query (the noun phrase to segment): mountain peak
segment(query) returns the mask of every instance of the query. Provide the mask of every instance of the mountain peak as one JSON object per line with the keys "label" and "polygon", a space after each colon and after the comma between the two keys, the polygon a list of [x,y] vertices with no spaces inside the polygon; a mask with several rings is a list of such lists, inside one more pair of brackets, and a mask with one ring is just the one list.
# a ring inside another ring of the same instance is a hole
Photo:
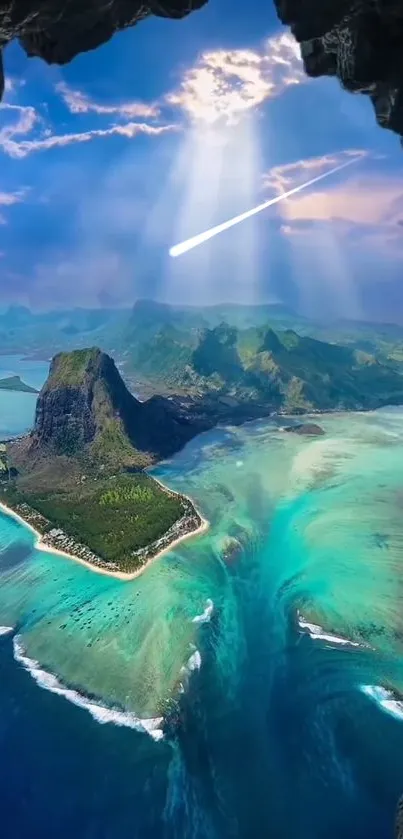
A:
{"label": "mountain peak", "polygon": [[97,368],[99,368],[103,356],[108,359],[108,356],[96,347],[80,349],[69,352],[61,352],[54,357],[51,364],[47,387],[60,386],[73,387],[77,387],[83,384],[87,376],[96,375]]}
{"label": "mountain peak", "polygon": [[60,353],[53,358],[48,378],[39,395],[34,428],[28,440],[20,447],[16,443],[15,454],[21,465],[29,469],[39,460],[65,456],[76,462],[85,463],[96,471],[100,469],[114,472],[125,467],[144,467],[177,451],[196,433],[195,424],[183,417],[172,403],[164,399],[150,399],[142,404],[129,392],[112,358],[97,347],[83,349]]}

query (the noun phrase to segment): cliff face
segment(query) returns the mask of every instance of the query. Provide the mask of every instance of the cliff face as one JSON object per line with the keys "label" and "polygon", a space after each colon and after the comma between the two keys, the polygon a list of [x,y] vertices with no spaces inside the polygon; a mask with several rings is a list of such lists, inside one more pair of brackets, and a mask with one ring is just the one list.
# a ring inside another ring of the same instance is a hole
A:
{"label": "cliff face", "polygon": [[2,67],[1,48],[17,38],[28,56],[37,56],[49,63],[65,64],[80,53],[96,48],[110,39],[115,32],[134,25],[143,19],[152,15],[170,18],[181,18],[204,5],[207,0],[115,0],[0,0],[0,100],[4,89],[4,79]]}
{"label": "cliff face", "polygon": [[[58,354],[52,361],[49,376],[38,398],[34,430],[31,435],[29,446],[31,454],[46,453],[74,457],[88,454],[95,462],[128,465],[136,463],[142,465],[173,453],[183,446],[199,430],[195,424],[181,414],[170,401],[156,396],[144,403],[135,399],[127,389],[112,359],[97,348]],[[141,452],[146,459],[138,458]]]}
{"label": "cliff face", "polygon": [[403,136],[403,5],[402,0],[274,0],[280,20],[291,27],[292,32],[301,45],[301,52],[307,74],[312,77],[323,76],[337,76],[345,90],[368,95],[373,103],[378,124]]}

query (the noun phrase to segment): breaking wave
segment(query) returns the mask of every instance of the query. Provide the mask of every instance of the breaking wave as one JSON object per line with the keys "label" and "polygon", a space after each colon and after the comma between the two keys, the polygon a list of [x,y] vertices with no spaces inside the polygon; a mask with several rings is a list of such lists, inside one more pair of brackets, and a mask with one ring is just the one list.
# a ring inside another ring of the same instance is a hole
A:
{"label": "breaking wave", "polygon": [[212,614],[214,610],[214,604],[212,600],[208,597],[204,611],[200,615],[196,615],[192,620],[192,623],[200,624],[207,623],[210,621]]}
{"label": "breaking wave", "polygon": [[403,701],[397,700],[392,692],[380,686],[362,685],[361,688],[362,692],[375,702],[384,711],[392,715],[396,718],[403,720]]}
{"label": "breaking wave", "polygon": [[38,661],[28,656],[22,643],[21,638],[17,635],[14,639],[14,658],[32,677],[40,687],[65,698],[75,705],[89,712],[95,721],[101,724],[111,723],[118,726],[123,726],[147,733],[156,741],[161,740],[164,736],[162,728],[163,717],[144,719],[136,717],[134,713],[105,706],[91,699],[71,688],[67,688],[55,675],[43,669]]}
{"label": "breaking wave", "polygon": [[180,672],[181,680],[179,685],[179,689],[180,693],[184,693],[190,677],[193,672],[200,669],[202,663],[202,659],[199,650],[192,645],[192,652],[186,664],[182,666]]}
{"label": "breaking wave", "polygon": [[5,626],[0,626],[0,637],[6,635],[7,635],[13,632],[13,627]]}
{"label": "breaking wave", "polygon": [[307,621],[298,613],[298,623],[300,630],[307,631],[311,638],[326,641],[330,643],[347,646],[358,647],[362,646],[362,645],[349,639],[329,633],[326,633],[323,628],[319,625],[314,624]]}

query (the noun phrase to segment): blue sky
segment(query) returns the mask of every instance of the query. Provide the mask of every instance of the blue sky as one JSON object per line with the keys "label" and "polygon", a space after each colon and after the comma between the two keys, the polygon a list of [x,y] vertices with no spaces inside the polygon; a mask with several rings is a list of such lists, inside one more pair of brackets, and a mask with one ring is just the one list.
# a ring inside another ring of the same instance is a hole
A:
{"label": "blue sky", "polygon": [[[309,80],[304,76],[296,44],[261,0],[250,0],[247,12],[241,0],[211,0],[207,6],[180,22],[153,18],[119,34],[97,51],[83,54],[66,67],[48,67],[37,59],[27,59],[15,44],[5,52],[7,86],[0,116],[0,305],[16,302],[40,308],[131,304],[138,297],[190,303],[283,301],[308,314],[403,320],[403,287],[401,276],[403,204],[403,155],[397,138],[377,127],[369,101],[343,93],[334,79]],[[167,255],[170,246],[353,158],[353,165],[174,260]]]}

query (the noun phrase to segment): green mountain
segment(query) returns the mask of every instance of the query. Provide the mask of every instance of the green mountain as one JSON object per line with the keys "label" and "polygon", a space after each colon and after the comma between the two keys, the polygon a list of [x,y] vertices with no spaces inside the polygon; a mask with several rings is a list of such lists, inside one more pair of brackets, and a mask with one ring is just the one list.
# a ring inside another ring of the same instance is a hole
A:
{"label": "green mountain", "polygon": [[87,309],[79,308],[46,312],[33,312],[24,307],[12,307],[0,313],[0,347],[3,353],[19,352],[46,360],[57,352],[92,346],[98,346],[118,361],[135,390],[148,393],[147,383],[150,378],[155,382],[157,372],[177,389],[181,383],[183,367],[191,364],[191,355],[198,345],[203,329],[213,330],[223,323],[235,328],[239,334],[238,342],[246,345],[260,340],[258,332],[272,327],[277,333],[291,330],[304,337],[311,337],[323,342],[341,345],[375,356],[380,362],[398,371],[403,370],[403,327],[393,324],[382,324],[343,320],[321,323],[303,317],[282,304],[268,304],[251,305],[226,303],[210,306],[186,306],[170,305],[148,300],[138,300],[132,309]]}
{"label": "green mountain", "polygon": [[30,458],[64,456],[84,461],[94,469],[113,470],[126,466],[145,466],[180,449],[195,433],[194,424],[177,414],[172,402],[156,395],[144,403],[140,402],[130,394],[110,356],[95,347],[56,355],[51,364],[48,378],[38,397],[34,430],[24,446],[28,451]]}
{"label": "green mountain", "polygon": [[300,335],[293,330],[275,330],[270,327],[249,328],[242,330],[221,322],[217,327],[186,331],[169,325],[161,327],[145,345],[136,349],[136,376],[153,381],[155,388],[200,398],[229,396],[239,402],[260,403],[278,411],[301,412],[310,410],[353,409],[374,408],[384,404],[403,402],[403,379],[399,371],[370,353],[350,346],[343,346]]}
{"label": "green mountain", "polygon": [[59,353],[52,361],[48,378],[38,397],[34,429],[28,437],[4,447],[0,455],[0,497],[43,534],[50,544],[110,570],[135,570],[151,556],[180,536],[188,534],[200,526],[201,520],[190,501],[163,488],[143,471],[145,466],[178,450],[205,426],[200,419],[187,418],[170,400],[155,396],[143,404],[135,399],[127,389],[112,359],[97,348],[88,348],[68,353]]}

